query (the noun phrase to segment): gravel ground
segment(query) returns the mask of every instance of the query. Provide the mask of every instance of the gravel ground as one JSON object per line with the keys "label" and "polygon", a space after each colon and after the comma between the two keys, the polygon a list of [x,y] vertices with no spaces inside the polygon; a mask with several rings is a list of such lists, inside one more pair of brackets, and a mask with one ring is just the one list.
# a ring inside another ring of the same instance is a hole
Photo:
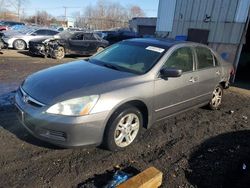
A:
{"label": "gravel ground", "polygon": [[[1,87],[2,93],[0,93],[0,138],[1,142],[0,147],[1,152],[0,157],[0,187],[101,187],[108,181],[115,169],[121,169],[133,173],[137,173],[153,165],[164,173],[163,183],[162,187],[250,187],[250,109],[250,96],[238,93],[229,90],[225,91],[223,104],[221,109],[216,111],[211,111],[205,108],[195,109],[171,118],[157,124],[142,134],[138,142],[125,150],[120,152],[111,152],[97,148],[87,148],[65,149],[56,147],[38,140],[29,135],[17,120],[13,107],[11,103],[14,92],[9,92],[27,75],[37,70],[58,64],[59,62],[37,58],[0,58],[0,85],[6,85]],[[2,88],[7,88],[10,84],[11,86],[3,92]],[[63,61],[68,61],[72,59],[67,59]]]}

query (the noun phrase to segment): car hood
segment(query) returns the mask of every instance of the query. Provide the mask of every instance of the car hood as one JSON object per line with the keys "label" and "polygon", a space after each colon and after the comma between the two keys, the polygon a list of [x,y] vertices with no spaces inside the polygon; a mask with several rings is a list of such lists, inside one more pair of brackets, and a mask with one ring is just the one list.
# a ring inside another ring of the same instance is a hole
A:
{"label": "car hood", "polygon": [[138,76],[131,73],[126,72],[122,72],[115,70],[111,69],[81,60],[49,68],[38,72],[30,76],[24,81],[22,85],[22,89],[29,95],[33,98],[42,103],[47,104],[51,104],[68,99],[75,98],[88,95],[92,95],[101,94],[105,92],[110,91],[116,87],[120,87],[129,82],[125,79]]}

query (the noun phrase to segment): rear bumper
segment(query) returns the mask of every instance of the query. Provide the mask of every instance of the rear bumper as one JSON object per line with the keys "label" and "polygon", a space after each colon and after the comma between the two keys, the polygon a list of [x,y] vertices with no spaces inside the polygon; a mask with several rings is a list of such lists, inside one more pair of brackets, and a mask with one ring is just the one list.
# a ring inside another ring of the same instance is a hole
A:
{"label": "rear bumper", "polygon": [[20,121],[25,128],[35,137],[44,141],[63,147],[71,147],[91,145],[97,145],[101,144],[106,123],[106,119],[108,115],[108,112],[94,114],[78,117],[71,117],[55,115],[49,114],[45,112],[43,108],[38,108],[24,102],[18,92],[15,97],[15,104],[17,109],[17,113]]}

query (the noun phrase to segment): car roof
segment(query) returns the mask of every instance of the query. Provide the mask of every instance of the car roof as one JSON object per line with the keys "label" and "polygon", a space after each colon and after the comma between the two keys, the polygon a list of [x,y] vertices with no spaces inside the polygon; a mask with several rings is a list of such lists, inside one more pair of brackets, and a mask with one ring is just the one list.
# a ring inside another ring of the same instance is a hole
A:
{"label": "car roof", "polygon": [[171,39],[155,38],[132,38],[134,39],[129,39],[124,41],[139,43],[150,46],[151,45],[162,48],[167,49],[168,49],[175,45],[180,44],[194,44],[204,46],[206,45],[204,45],[192,42],[186,41],[178,41]]}

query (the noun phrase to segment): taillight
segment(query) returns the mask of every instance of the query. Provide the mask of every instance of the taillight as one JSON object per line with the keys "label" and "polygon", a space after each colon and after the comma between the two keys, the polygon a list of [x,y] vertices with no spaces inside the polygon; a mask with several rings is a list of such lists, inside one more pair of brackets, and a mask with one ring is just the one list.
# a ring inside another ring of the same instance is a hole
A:
{"label": "taillight", "polygon": [[231,76],[235,74],[235,72],[234,68],[231,68],[229,73],[230,73]]}

